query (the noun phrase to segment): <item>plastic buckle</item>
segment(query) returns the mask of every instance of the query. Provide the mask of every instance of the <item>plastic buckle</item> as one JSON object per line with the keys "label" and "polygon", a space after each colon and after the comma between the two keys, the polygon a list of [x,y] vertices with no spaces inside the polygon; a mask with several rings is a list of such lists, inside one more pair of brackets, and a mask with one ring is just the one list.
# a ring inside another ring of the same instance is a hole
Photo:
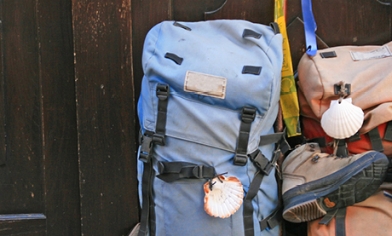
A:
{"label": "plastic buckle", "polygon": [[336,83],[338,84],[334,84],[334,94],[336,95],[340,95],[340,96],[344,95],[347,96],[351,94],[351,84],[342,84]]}
{"label": "plastic buckle", "polygon": [[150,159],[149,153],[144,152],[140,152],[139,156],[139,160],[143,162],[144,163],[149,163],[151,158]]}
{"label": "plastic buckle", "polygon": [[234,158],[234,165],[241,166],[245,166],[247,162],[248,158],[248,156],[243,154],[236,154]]}
{"label": "plastic buckle", "polygon": [[149,154],[151,149],[152,139],[152,137],[144,135],[141,135],[140,138],[141,147],[140,149],[139,160],[140,160],[145,163],[146,163],[150,162],[150,158],[151,159]]}
{"label": "plastic buckle", "polygon": [[251,107],[243,107],[242,112],[241,120],[246,123],[250,123],[253,122],[256,116],[256,109]]}
{"label": "plastic buckle", "polygon": [[203,166],[201,165],[197,165],[199,166],[195,166],[192,170],[192,173],[195,177],[199,179],[203,178]]}
{"label": "plastic buckle", "polygon": [[160,134],[153,134],[152,138],[152,142],[155,144],[162,146],[165,146],[165,139],[164,135]]}
{"label": "plastic buckle", "polygon": [[273,163],[271,162],[259,151],[255,157],[253,158],[252,159],[253,163],[266,175],[268,176],[273,168],[275,167]]}
{"label": "plastic buckle", "polygon": [[156,95],[159,99],[160,100],[166,100],[168,98],[169,92],[169,87],[168,85],[158,84],[157,87],[156,91]]}
{"label": "plastic buckle", "polygon": [[268,176],[273,168],[276,167],[270,162],[268,162],[266,166],[263,168],[261,168],[261,170],[264,174]]}

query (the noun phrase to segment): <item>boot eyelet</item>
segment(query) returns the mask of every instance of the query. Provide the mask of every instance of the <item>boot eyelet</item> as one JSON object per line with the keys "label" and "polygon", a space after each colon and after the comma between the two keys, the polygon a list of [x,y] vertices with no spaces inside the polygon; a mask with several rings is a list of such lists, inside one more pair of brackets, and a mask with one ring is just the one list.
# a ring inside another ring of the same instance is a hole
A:
{"label": "boot eyelet", "polygon": [[317,163],[320,157],[321,156],[317,155],[312,158],[312,162],[313,162]]}

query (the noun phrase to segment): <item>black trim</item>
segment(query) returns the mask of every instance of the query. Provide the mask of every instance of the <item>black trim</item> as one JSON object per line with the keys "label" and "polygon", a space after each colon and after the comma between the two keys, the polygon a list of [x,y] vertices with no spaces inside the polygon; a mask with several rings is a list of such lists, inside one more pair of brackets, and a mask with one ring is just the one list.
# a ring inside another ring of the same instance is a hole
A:
{"label": "black trim", "polygon": [[175,62],[176,64],[181,65],[183,61],[183,58],[182,58],[175,54],[171,53],[169,53],[169,52],[165,54],[165,58],[169,59]]}
{"label": "black trim", "polygon": [[334,51],[330,51],[328,52],[324,52],[320,53],[320,56],[323,58],[332,58],[337,57],[336,52]]}
{"label": "black trim", "polygon": [[270,25],[271,27],[274,31],[275,35],[278,34],[280,34],[280,29],[279,25],[275,22],[271,22]]}
{"label": "black trim", "polygon": [[189,27],[184,25],[177,22],[174,22],[173,24],[174,26],[182,28],[186,30],[190,31],[193,30]]}
{"label": "black trim", "polygon": [[243,38],[252,37],[258,39],[260,39],[262,36],[263,35],[259,33],[249,29],[244,29],[242,36]]}
{"label": "black trim", "polygon": [[247,74],[260,75],[262,68],[261,66],[244,66],[242,70],[242,74]]}

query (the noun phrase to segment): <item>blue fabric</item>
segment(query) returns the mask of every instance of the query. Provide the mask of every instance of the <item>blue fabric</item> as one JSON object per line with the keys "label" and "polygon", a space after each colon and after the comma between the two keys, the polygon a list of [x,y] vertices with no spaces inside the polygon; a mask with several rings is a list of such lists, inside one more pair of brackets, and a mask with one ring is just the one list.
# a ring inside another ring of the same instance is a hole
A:
{"label": "blue fabric", "polygon": [[[241,121],[241,111],[244,106],[256,107],[257,112],[256,117],[251,127],[248,149],[248,154],[260,149],[267,158],[271,160],[274,149],[274,144],[259,147],[260,136],[273,133],[273,125],[278,113],[282,59],[282,35],[274,33],[272,27],[241,20],[215,20],[199,22],[178,22],[192,29],[190,31],[173,25],[173,21],[165,21],[152,28],[147,35],[142,56],[144,75],[140,97],[138,103],[138,114],[143,134],[147,131],[154,132],[156,126],[158,99],[155,95],[157,84],[167,84],[170,88],[166,125],[166,146],[154,146],[152,153],[155,171],[158,172],[157,161],[181,161],[214,167],[217,173],[228,172],[227,176],[235,176],[241,180],[246,193],[257,170],[249,160],[246,166],[235,166],[233,162]],[[153,184],[157,227],[157,236],[227,235],[240,236],[244,234],[242,215],[242,208],[229,218],[225,219],[210,217],[204,210],[204,194],[203,189],[204,179],[183,179],[168,184],[156,177]],[[258,194],[254,200],[254,212],[255,235],[278,235],[280,227],[260,232],[258,221],[268,216],[278,204],[278,190],[273,170],[270,175],[265,177]],[[227,79],[225,99],[184,91],[185,76],[189,70],[204,74],[222,77]],[[243,66],[262,66],[260,75],[242,73]],[[242,37],[243,29],[250,29],[261,34],[261,38]],[[168,52],[183,58],[181,66],[164,56]],[[138,178],[140,184],[144,165],[139,160],[138,167]]]}
{"label": "blue fabric", "polygon": [[316,33],[317,26],[314,17],[312,9],[312,5],[311,0],[301,0],[303,18],[304,22],[305,37],[307,50],[306,49],[306,53],[310,56],[312,56],[316,55],[317,51],[317,46]]}

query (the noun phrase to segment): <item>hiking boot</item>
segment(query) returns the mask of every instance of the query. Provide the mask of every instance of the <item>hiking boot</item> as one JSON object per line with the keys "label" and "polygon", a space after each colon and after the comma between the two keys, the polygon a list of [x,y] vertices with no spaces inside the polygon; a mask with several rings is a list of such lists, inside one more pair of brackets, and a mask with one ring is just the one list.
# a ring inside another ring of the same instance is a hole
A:
{"label": "hiking boot", "polygon": [[387,157],[382,153],[374,151],[370,151],[363,153],[342,158],[331,154],[321,152],[318,143],[307,143],[293,150],[286,158],[282,164],[283,181],[282,185],[283,203],[284,203],[283,216],[287,221],[298,223],[313,220],[321,217],[338,209],[363,201],[376,192],[384,180],[389,161]]}

